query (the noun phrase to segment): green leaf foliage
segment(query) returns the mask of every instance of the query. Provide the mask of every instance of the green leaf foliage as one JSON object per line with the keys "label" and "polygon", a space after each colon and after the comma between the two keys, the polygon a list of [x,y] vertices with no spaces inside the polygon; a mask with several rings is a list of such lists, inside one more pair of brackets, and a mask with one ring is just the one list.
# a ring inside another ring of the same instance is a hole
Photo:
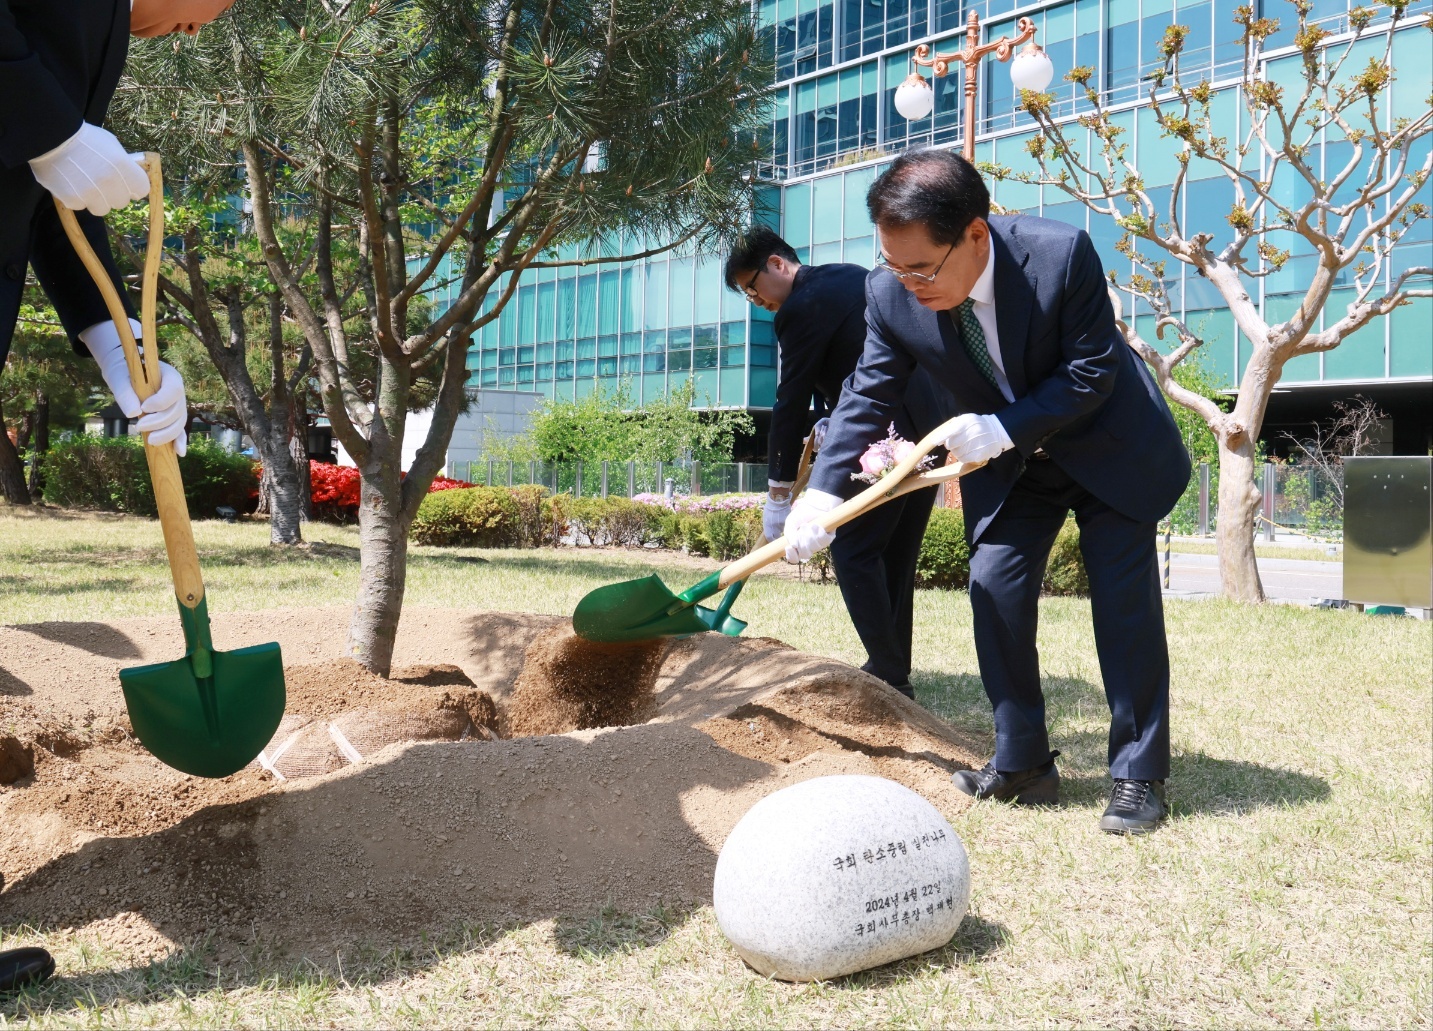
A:
{"label": "green leaf foliage", "polygon": [[[138,437],[107,438],[80,434],[52,444],[46,462],[45,501],[56,506],[156,516],[157,510],[143,445]],[[230,452],[203,437],[190,438],[187,454],[179,460],[189,512],[194,519],[215,518],[217,507],[230,507],[241,513],[254,510],[258,480],[253,460]]]}
{"label": "green leaf foliage", "polygon": [[731,462],[737,432],[754,433],[754,422],[745,411],[699,411],[693,408],[694,388],[690,382],[659,400],[638,408],[633,402],[629,385],[623,382],[616,391],[599,391],[578,400],[547,400],[534,414],[526,437],[539,460],[549,462],[673,462],[688,458],[704,463]]}

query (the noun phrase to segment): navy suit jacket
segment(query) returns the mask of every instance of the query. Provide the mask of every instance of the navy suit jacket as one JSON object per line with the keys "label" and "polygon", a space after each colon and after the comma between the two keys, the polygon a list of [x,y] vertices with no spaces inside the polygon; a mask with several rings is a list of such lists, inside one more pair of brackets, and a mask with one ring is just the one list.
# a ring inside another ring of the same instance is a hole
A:
{"label": "navy suit jacket", "polygon": [[883,435],[914,371],[919,367],[953,395],[957,413],[996,414],[1016,447],[960,481],[967,531],[972,542],[985,530],[1022,472],[1028,456],[1040,448],[1090,494],[1133,519],[1152,523],[1166,516],[1187,486],[1191,466],[1179,432],[1154,379],[1119,333],[1100,262],[1087,233],[1059,222],[1024,215],[989,218],[995,256],[994,287],[1000,354],[1015,401],[1011,403],[978,371],[965,351],[948,312],[926,310],[891,273],[877,268],[867,279],[866,340],[863,354],[842,395],[810,483],[818,489],[849,498],[862,486],[850,479],[868,445]]}
{"label": "navy suit jacket", "polygon": [[[122,71],[128,47],[131,8],[127,0],[0,0],[0,365],[7,354],[22,295],[27,266],[31,264],[79,353],[89,353],[75,338],[79,332],[110,317],[107,308],[60,225],[51,197],[36,181],[27,162],[64,142],[86,121],[102,125]],[[102,219],[82,211],[78,222],[118,286],[121,281],[113,263]]]}
{"label": "navy suit jacket", "polygon": [[[792,292],[775,316],[774,325],[780,348],[780,373],[769,436],[769,477],[780,482],[795,480],[804,439],[810,424],[809,404],[815,396],[823,399],[828,413],[836,408],[844,385],[863,354],[867,334],[865,314],[867,268],[853,264],[802,266],[794,280]],[[952,415],[949,399],[942,399],[927,375],[915,375],[891,419],[903,435],[922,435]]]}

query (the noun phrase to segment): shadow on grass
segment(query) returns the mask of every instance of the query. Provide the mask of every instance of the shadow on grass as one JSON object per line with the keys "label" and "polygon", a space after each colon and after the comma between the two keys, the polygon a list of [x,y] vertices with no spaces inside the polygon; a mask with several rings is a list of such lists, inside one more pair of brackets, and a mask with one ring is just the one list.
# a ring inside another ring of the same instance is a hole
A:
{"label": "shadow on grass", "polygon": [[945,970],[983,962],[1010,942],[1011,936],[1006,926],[967,912],[951,941],[941,948],[836,979],[831,984],[834,989],[863,991],[887,987],[934,968]]}
{"label": "shadow on grass", "polygon": [[619,954],[628,954],[660,944],[689,919],[691,913],[661,906],[643,913],[628,913],[609,905],[587,917],[562,917],[556,920],[554,939],[559,950],[565,954],[584,961],[591,961]]}
{"label": "shadow on grass", "polygon": [[[1200,752],[1176,752],[1172,755],[1168,798],[1172,817],[1200,814],[1235,815],[1255,809],[1322,802],[1331,795],[1330,785],[1320,777],[1252,761],[1217,758]],[[1080,678],[1043,677],[1051,746],[1061,751],[1061,801],[1066,806],[1103,806],[1109,797],[1110,783],[1105,766],[1107,731],[1071,727],[1074,715],[1087,722],[1096,713],[1107,726],[1108,708],[1102,688]],[[912,675],[919,699],[943,718],[964,728],[988,734],[991,754],[994,749],[993,718],[979,675],[947,674],[923,670]]]}

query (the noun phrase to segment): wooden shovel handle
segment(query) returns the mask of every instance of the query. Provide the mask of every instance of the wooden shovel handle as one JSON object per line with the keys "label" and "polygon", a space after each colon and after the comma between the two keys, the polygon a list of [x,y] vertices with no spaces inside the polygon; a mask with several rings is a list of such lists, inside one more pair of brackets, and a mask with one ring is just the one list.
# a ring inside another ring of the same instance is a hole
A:
{"label": "wooden shovel handle", "polygon": [[[979,467],[974,464],[960,464],[946,467],[934,473],[918,474],[915,470],[927,454],[942,444],[954,430],[955,418],[935,428],[921,440],[910,454],[877,483],[816,520],[828,533],[870,509],[911,491],[963,475]],[[724,588],[783,557],[788,540],[783,536],[761,547],[721,570],[718,589]]]}
{"label": "wooden shovel handle", "polygon": [[[120,337],[132,385],[141,400],[147,399],[159,388],[160,376],[156,319],[158,278],[164,235],[162,167],[158,153],[145,155],[144,165],[150,180],[149,232],[142,286],[142,337],[149,342],[142,359],[118,291],[80,228],[73,212],[56,201],[56,207],[65,232],[100,292]],[[204,589],[177,457],[172,443],[152,447],[145,437],[145,451],[177,598],[186,608],[196,608],[204,598]]]}
{"label": "wooden shovel handle", "polygon": [[790,497],[793,503],[807,485],[811,476],[815,452],[815,436],[814,431],[805,438],[805,440],[796,478],[791,489]]}

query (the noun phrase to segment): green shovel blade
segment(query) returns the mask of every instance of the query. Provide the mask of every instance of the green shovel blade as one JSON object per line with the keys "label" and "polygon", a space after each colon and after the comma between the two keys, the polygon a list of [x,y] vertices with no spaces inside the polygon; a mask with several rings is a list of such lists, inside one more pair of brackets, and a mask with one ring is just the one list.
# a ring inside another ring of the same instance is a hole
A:
{"label": "green shovel blade", "polygon": [[605,586],[588,593],[577,605],[573,618],[574,631],[585,640],[609,643],[651,640],[663,637],[681,637],[715,630],[732,636],[738,636],[747,624],[729,615],[728,610],[741,585],[733,585],[721,606],[714,610],[694,603],[715,592],[720,574],[716,573],[677,597],[656,575]]}
{"label": "green shovel blade", "polygon": [[180,607],[188,649],[182,659],[121,670],[120,679],[133,730],[143,745],[162,762],[182,772],[208,778],[228,777],[250,763],[273,737],[285,710],[286,692],[279,644],[270,643],[224,652],[213,650],[209,637],[207,606],[203,600],[195,610]]}

